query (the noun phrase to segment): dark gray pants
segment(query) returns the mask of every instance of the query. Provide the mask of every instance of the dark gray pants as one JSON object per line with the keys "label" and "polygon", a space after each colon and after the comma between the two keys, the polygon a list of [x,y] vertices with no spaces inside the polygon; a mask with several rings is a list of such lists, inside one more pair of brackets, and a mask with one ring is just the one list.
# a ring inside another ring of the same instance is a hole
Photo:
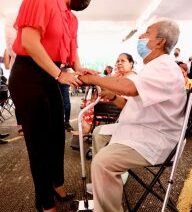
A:
{"label": "dark gray pants", "polygon": [[64,145],[65,139],[63,117],[63,104],[61,94],[56,80],[44,71],[29,57],[21,56],[17,56],[10,75],[9,82],[9,90],[14,103],[21,117],[21,123],[23,128],[25,140],[29,157],[31,171],[35,188],[37,204],[45,209],[53,208],[54,204],[53,187],[61,186],[64,182]]}

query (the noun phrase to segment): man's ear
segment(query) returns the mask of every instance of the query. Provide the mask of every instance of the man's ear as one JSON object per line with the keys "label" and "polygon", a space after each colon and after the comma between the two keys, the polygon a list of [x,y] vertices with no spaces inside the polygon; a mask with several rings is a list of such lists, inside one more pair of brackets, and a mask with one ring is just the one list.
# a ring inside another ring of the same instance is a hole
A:
{"label": "man's ear", "polygon": [[164,38],[160,38],[157,40],[159,40],[157,44],[157,48],[164,48],[166,41],[166,39]]}

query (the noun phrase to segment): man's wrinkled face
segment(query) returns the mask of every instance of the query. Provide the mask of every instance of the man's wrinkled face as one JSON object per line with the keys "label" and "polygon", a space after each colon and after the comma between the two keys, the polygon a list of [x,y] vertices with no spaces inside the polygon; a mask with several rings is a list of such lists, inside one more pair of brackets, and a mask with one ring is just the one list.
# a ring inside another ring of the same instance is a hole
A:
{"label": "man's wrinkled face", "polygon": [[164,46],[166,42],[166,39],[162,37],[158,37],[158,32],[160,25],[160,23],[157,23],[153,24],[147,28],[146,32],[141,35],[140,35],[139,39],[148,39],[147,47],[153,52],[155,52],[156,50],[160,51],[159,50],[163,52],[164,50]]}
{"label": "man's wrinkled face", "polygon": [[157,38],[157,35],[159,24],[154,24],[150,26],[149,26],[146,31],[146,32],[142,34],[139,38],[139,39],[143,39],[145,38],[149,39],[149,41],[147,45],[149,49],[153,49],[155,48],[157,43],[159,40],[159,38]]}

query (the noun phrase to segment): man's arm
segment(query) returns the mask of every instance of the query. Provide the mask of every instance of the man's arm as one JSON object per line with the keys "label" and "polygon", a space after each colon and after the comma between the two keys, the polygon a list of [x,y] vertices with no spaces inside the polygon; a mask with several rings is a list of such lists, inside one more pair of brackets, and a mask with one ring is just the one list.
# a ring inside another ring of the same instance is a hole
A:
{"label": "man's arm", "polygon": [[137,88],[136,87],[134,83],[130,80],[126,78],[107,77],[102,77],[94,75],[92,75],[86,74],[88,75],[80,76],[79,77],[79,78],[83,83],[88,84],[93,84],[107,89],[110,90],[116,94],[120,95],[129,96],[137,96],[138,94]]}

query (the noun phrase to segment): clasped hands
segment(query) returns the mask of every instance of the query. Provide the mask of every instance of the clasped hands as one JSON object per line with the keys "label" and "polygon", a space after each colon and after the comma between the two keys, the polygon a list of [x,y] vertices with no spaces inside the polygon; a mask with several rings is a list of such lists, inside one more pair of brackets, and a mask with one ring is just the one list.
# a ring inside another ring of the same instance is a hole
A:
{"label": "clasped hands", "polygon": [[87,85],[92,84],[92,79],[100,73],[96,71],[91,69],[85,68],[81,68],[80,71],[76,72],[77,75],[78,73],[78,78],[82,83],[87,84]]}
{"label": "clasped hands", "polygon": [[[81,81],[82,82],[85,84],[95,84],[92,82],[95,82],[99,80],[100,79],[98,75],[99,75],[99,72],[94,71],[94,70],[83,68],[81,73],[78,77]],[[101,93],[99,95],[101,98],[110,100],[114,98],[115,94],[115,93],[105,88],[101,88]]]}
{"label": "clasped hands", "polygon": [[78,87],[84,83],[87,84],[89,84],[88,78],[89,76],[98,75],[98,72],[95,71],[90,69],[82,68],[77,71],[73,73],[71,73],[71,72],[67,70],[64,72],[62,72],[62,73],[58,80],[61,84],[66,84],[71,85],[78,88]]}

